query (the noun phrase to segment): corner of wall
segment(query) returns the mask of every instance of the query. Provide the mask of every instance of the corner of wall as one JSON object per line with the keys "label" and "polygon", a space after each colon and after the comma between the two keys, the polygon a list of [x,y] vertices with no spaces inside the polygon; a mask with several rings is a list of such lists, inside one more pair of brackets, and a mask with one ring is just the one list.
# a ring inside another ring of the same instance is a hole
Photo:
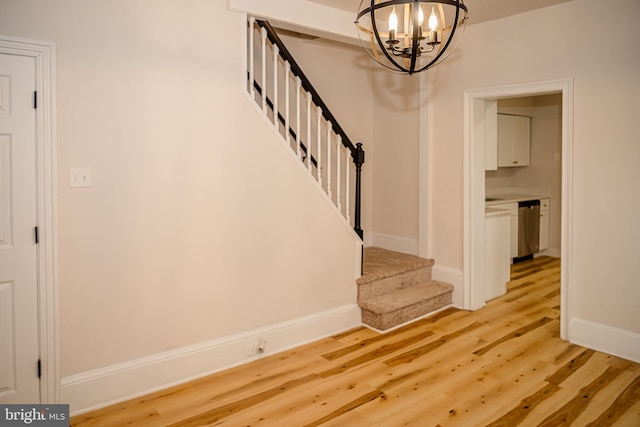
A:
{"label": "corner of wall", "polygon": [[433,279],[439,281],[451,284],[454,288],[452,295],[452,302],[455,307],[464,307],[464,303],[463,298],[464,294],[463,290],[464,280],[464,275],[462,270],[456,269],[450,267],[439,265],[435,263],[432,269],[432,275]]}
{"label": "corner of wall", "polygon": [[412,239],[380,233],[371,232],[370,235],[367,246],[373,246],[407,254],[418,256],[418,240]]}

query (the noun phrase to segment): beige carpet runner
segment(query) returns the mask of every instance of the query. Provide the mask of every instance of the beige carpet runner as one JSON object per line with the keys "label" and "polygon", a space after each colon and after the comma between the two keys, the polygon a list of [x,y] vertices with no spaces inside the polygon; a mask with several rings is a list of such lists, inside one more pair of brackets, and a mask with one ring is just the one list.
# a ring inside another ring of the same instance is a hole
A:
{"label": "beige carpet runner", "polygon": [[363,276],[357,279],[358,289],[358,302],[362,311],[362,321],[367,325],[379,330],[383,331],[419,318],[452,304],[453,285],[432,280],[432,268],[434,261],[375,247],[369,247],[364,249]]}

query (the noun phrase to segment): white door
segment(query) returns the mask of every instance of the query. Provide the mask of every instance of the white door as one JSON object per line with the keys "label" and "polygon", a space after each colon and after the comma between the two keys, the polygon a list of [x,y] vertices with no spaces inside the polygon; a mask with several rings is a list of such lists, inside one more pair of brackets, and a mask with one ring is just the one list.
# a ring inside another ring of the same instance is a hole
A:
{"label": "white door", "polygon": [[0,404],[21,403],[39,403],[38,357],[39,359],[37,266],[36,233],[36,115],[34,105],[34,94],[36,81],[35,58],[26,56],[0,54]]}

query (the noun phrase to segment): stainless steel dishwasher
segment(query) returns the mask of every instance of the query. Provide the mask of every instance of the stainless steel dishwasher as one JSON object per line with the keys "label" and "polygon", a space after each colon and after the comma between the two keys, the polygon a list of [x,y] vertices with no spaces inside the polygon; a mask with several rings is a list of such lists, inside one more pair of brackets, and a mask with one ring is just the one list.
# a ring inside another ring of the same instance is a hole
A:
{"label": "stainless steel dishwasher", "polygon": [[540,200],[529,200],[518,203],[518,260],[533,258],[533,254],[539,251],[540,208]]}

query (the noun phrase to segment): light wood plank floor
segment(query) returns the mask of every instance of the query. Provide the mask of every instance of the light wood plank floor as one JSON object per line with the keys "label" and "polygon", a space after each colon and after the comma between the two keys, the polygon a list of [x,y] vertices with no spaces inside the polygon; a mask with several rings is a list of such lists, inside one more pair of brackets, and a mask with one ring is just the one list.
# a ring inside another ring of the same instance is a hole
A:
{"label": "light wood plank floor", "polygon": [[640,365],[562,341],[559,337],[560,262],[555,258],[542,257],[514,266],[508,293],[474,312],[451,309],[383,335],[362,327],[202,379],[103,409],[72,418],[72,426],[110,426],[133,425],[156,426],[323,426],[328,427],[465,426],[640,426]]}

